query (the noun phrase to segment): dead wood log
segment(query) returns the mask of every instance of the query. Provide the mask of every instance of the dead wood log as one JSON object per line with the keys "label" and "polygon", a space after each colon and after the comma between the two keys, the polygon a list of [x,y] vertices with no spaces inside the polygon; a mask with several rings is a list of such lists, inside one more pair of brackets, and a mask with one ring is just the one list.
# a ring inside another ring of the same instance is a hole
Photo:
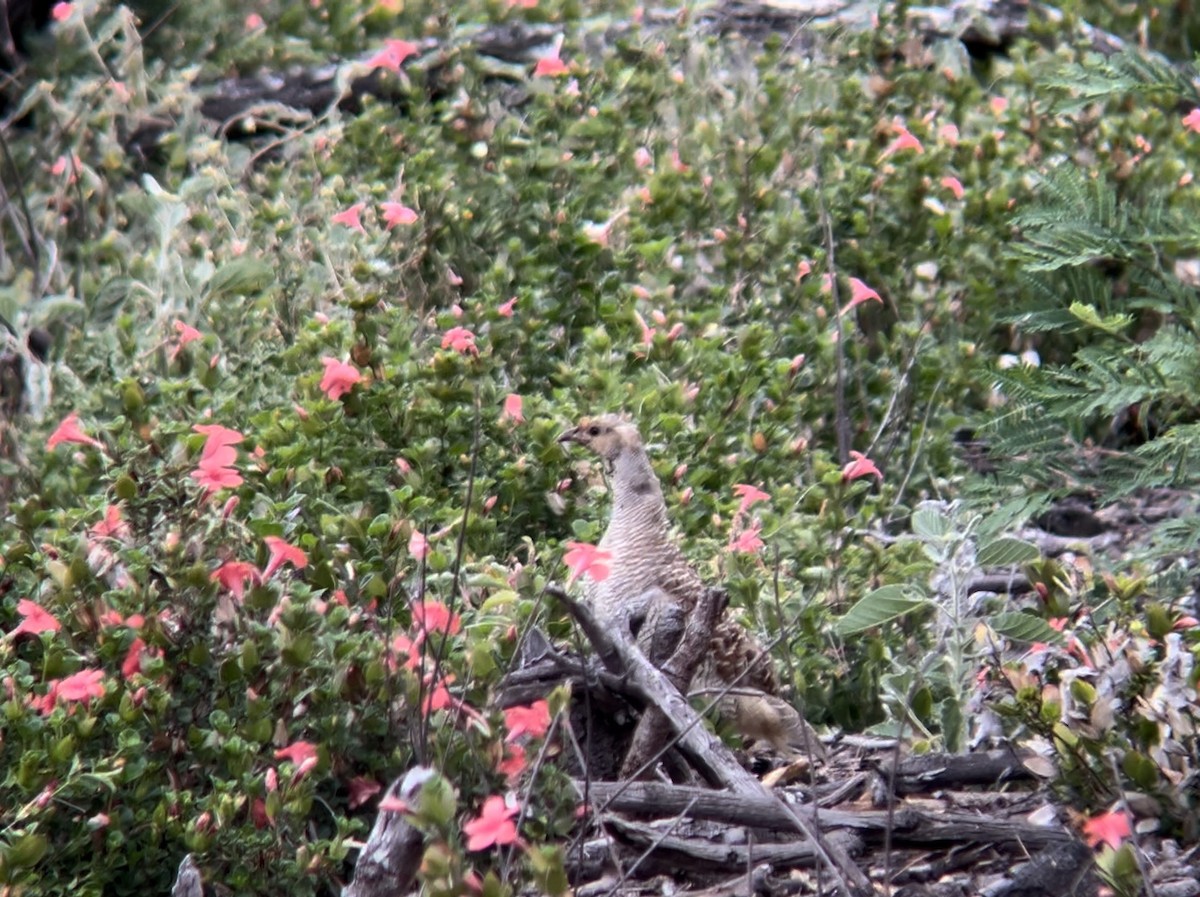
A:
{"label": "dead wood log", "polygon": [[637,693],[643,706],[656,708],[669,724],[677,741],[677,745],[697,772],[709,783],[740,794],[761,795],[766,793],[759,781],[743,769],[729,749],[704,727],[699,717],[686,700],[661,671],[653,667],[635,646],[600,624],[589,608],[556,587],[548,587],[547,592],[560,600],[576,620],[595,649],[602,664],[613,674],[624,673],[627,685]]}
{"label": "dead wood log", "polygon": [[880,764],[880,774],[894,782],[894,792],[899,795],[928,792],[933,790],[978,785],[988,786],[1007,781],[1031,780],[1036,778],[1025,766],[1017,754],[1006,748],[990,751],[963,755],[933,754],[903,757],[892,770],[890,759]]}
{"label": "dead wood log", "polygon": [[[408,892],[416,878],[424,848],[424,835],[405,820],[402,814],[391,810],[381,809],[378,813],[371,832],[356,861],[353,879],[342,891],[342,897],[391,897]],[[407,803],[412,801],[433,772],[422,767],[415,767],[393,782],[385,792],[384,799],[397,798]]]}
{"label": "dead wood log", "polygon": [[[673,835],[647,824],[634,822],[616,816],[605,818],[605,824],[627,842],[640,849],[653,848],[651,855],[655,863],[669,870],[677,870],[682,866],[698,866],[715,872],[765,863],[780,867],[814,866],[821,860],[816,845],[808,841],[777,843],[719,843],[704,838]],[[842,831],[830,834],[829,842],[847,854],[861,852],[862,842],[852,833]]]}
{"label": "dead wood log", "polygon": [[[892,846],[922,848],[947,845],[961,847],[971,844],[1019,847],[1036,850],[1078,841],[1066,828],[1034,825],[1021,818],[997,820],[975,813],[926,811],[900,806],[895,812],[816,809],[810,806],[785,805],[777,796],[753,797],[657,783],[591,783],[587,783],[589,798],[599,810],[656,818],[675,816],[781,832],[793,830],[796,815],[825,832],[839,829],[852,830],[868,843],[880,845],[889,833]],[[578,793],[584,794],[584,782],[575,782]]]}

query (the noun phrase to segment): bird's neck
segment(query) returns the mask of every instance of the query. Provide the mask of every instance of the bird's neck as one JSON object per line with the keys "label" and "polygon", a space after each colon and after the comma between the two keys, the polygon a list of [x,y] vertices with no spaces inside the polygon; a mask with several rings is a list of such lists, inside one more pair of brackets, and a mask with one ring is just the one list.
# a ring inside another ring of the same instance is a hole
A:
{"label": "bird's neck", "polygon": [[666,509],[660,484],[644,451],[639,449],[625,449],[613,462],[611,479],[612,497],[612,517],[609,527],[633,525],[639,530],[644,528],[646,532],[665,533],[667,528]]}

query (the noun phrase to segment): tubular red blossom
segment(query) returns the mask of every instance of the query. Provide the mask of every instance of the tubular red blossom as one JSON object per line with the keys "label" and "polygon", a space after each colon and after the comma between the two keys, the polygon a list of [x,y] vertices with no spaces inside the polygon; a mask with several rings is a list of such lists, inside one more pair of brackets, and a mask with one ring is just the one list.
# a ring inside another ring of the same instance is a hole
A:
{"label": "tubular red blossom", "polygon": [[469,330],[460,326],[456,326],[445,332],[441,342],[442,349],[451,348],[465,355],[467,354],[478,355],[478,349],[475,343],[475,335]]}
{"label": "tubular red blossom", "polygon": [[303,569],[307,564],[307,557],[304,551],[279,537],[268,536],[263,539],[268,548],[270,555],[267,565],[262,574],[262,580],[266,581],[285,563],[290,563],[297,569]]}
{"label": "tubular red blossom", "polygon": [[243,561],[228,561],[213,571],[210,577],[212,581],[218,582],[225,589],[231,593],[239,603],[244,599],[245,588],[248,581],[257,581],[259,577],[259,572],[253,564]]}
{"label": "tubular red blossom", "polygon": [[842,470],[842,480],[846,482],[865,476],[875,476],[882,482],[883,475],[874,462],[860,452],[851,451],[850,455],[852,459]]}
{"label": "tubular red blossom", "polygon": [[611,556],[609,552],[587,543],[575,542],[568,542],[564,562],[571,571],[567,582],[568,586],[581,576],[587,575],[593,582],[602,582],[610,573],[609,564],[611,560]]}
{"label": "tubular red blossom", "polygon": [[9,638],[15,638],[22,634],[38,634],[44,632],[58,632],[61,628],[61,624],[54,616],[30,599],[20,599],[17,604],[17,611],[23,618],[21,623],[9,634]]}
{"label": "tubular red blossom", "polygon": [[326,370],[320,383],[320,388],[331,400],[336,401],[346,394],[352,391],[353,387],[363,380],[363,376],[354,365],[327,356],[320,359]]}
{"label": "tubular red blossom", "polygon": [[500,419],[502,421],[511,421],[515,423],[520,423],[524,421],[523,410],[523,397],[517,394],[511,393],[506,396],[504,400],[502,413]]}
{"label": "tubular red blossom", "polygon": [[385,224],[389,230],[398,225],[410,225],[419,220],[419,214],[413,209],[399,202],[388,201],[381,204]]}
{"label": "tubular red blossom", "polygon": [[365,235],[366,231],[361,222],[360,215],[367,205],[363,202],[358,202],[341,212],[334,214],[331,218],[331,223],[340,224]]}
{"label": "tubular red blossom", "polygon": [[367,61],[367,66],[373,68],[384,68],[399,74],[402,64],[406,59],[419,53],[419,47],[414,43],[400,39],[386,39],[384,48]]}
{"label": "tubular red blossom", "polygon": [[541,699],[528,706],[520,706],[509,708],[504,711],[505,726],[508,731],[505,741],[510,742],[515,740],[522,735],[527,734],[534,738],[540,738],[544,736],[549,728],[551,720],[547,700]]}
{"label": "tubular red blossom", "polygon": [[514,802],[510,807],[503,796],[493,795],[486,799],[479,816],[465,823],[462,830],[468,835],[467,850],[475,851],[513,843],[519,838],[517,828],[513,819],[520,811],[520,805]]}
{"label": "tubular red blossom", "polygon": [[84,445],[103,450],[103,444],[98,440],[85,434],[79,427],[77,412],[71,412],[58,426],[47,440],[46,446],[47,450],[52,450],[58,445],[63,443]]}

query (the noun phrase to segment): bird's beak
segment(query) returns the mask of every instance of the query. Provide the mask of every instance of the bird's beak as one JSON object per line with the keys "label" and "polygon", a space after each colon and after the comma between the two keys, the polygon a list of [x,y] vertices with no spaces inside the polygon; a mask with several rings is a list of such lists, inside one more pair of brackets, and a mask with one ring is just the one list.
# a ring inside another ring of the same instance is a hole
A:
{"label": "bird's beak", "polygon": [[557,437],[557,442],[561,443],[578,442],[579,429],[578,426],[565,431]]}

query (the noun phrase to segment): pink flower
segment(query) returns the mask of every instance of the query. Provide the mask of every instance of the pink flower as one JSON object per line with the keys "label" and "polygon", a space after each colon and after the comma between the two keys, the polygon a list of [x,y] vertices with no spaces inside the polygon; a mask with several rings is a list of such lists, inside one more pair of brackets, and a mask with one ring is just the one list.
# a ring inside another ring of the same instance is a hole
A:
{"label": "pink flower", "polygon": [[173,324],[174,328],[178,335],[176,343],[170,354],[170,359],[174,360],[179,354],[189,343],[203,339],[203,334],[197,329],[181,320],[175,320]]}
{"label": "pink flower", "polygon": [[408,543],[408,550],[411,556],[417,560],[421,560],[427,557],[430,549],[428,541],[424,534],[417,530],[413,530]]}
{"label": "pink flower", "polygon": [[34,634],[45,632],[58,632],[61,628],[61,624],[54,616],[30,599],[20,599],[17,604],[17,611],[23,617],[22,621],[10,634],[10,638],[15,638],[23,633]]}
{"label": "pink flower", "polygon": [[750,484],[736,484],[733,489],[735,496],[740,497],[740,502],[737,514],[743,514],[755,503],[761,501],[770,501],[770,495]]}
{"label": "pink flower", "polygon": [[398,812],[408,813],[411,809],[408,804],[398,796],[393,794],[387,794],[380,802],[378,807],[379,811]]}
{"label": "pink flower", "polygon": [[650,166],[653,161],[653,157],[649,150],[644,146],[640,146],[634,153],[633,160],[636,167],[642,169]]}
{"label": "pink flower", "polygon": [[1125,839],[1131,836],[1131,829],[1128,817],[1124,811],[1113,811],[1100,814],[1086,821],[1083,825],[1083,832],[1086,842],[1093,848],[1102,843],[1106,844],[1113,849],[1119,848]]}
{"label": "pink flower", "polygon": [[523,410],[523,400],[520,394],[508,394],[504,400],[500,421],[511,421],[515,423],[520,423],[524,421]]}
{"label": "pink flower", "polygon": [[510,742],[515,740],[525,733],[534,738],[540,738],[544,736],[549,728],[551,720],[547,700],[541,699],[528,706],[518,706],[504,710],[505,727],[508,731],[505,741]]}
{"label": "pink flower", "polygon": [[1200,133],[1200,106],[1190,111],[1182,120],[1184,127],[1196,133]]}
{"label": "pink flower", "polygon": [[290,761],[297,767],[293,776],[293,782],[297,781],[314,768],[317,764],[319,759],[317,746],[307,741],[297,741],[285,748],[276,750],[274,754],[275,759]]}
{"label": "pink flower", "polygon": [[497,313],[501,316],[507,318],[512,318],[514,311],[514,307],[519,299],[515,296],[497,307]]}
{"label": "pink flower", "polygon": [[958,145],[960,137],[959,129],[952,123],[948,123],[941,126],[938,130],[938,138],[953,147]]}
{"label": "pink flower", "polygon": [[331,221],[336,224],[340,224],[357,231],[365,235],[366,231],[361,222],[360,216],[366,205],[363,201],[354,204],[347,209],[332,216]]}
{"label": "pink flower", "polygon": [[1007,98],[1000,96],[989,99],[989,105],[993,113],[998,116],[1004,113],[1007,109],[1009,105],[1009,101]]}
{"label": "pink flower", "polygon": [[432,601],[424,601],[413,604],[412,611],[413,624],[425,634],[436,633],[447,635],[454,635],[461,631],[461,618],[457,615],[452,613],[446,605],[440,602]]}
{"label": "pink flower", "polygon": [[51,9],[52,18],[57,22],[64,22],[71,16],[74,10],[73,4],[68,2],[57,2]]}
{"label": "pink flower", "polygon": [[54,692],[57,697],[67,701],[80,701],[87,703],[92,697],[99,698],[105,694],[105,688],[103,684],[104,672],[100,670],[83,670],[55,682],[54,687]]}
{"label": "pink flower", "polygon": [[349,809],[354,809],[364,804],[383,788],[377,781],[364,776],[356,776],[348,782],[349,797],[348,804]]}
{"label": "pink flower", "polygon": [[266,581],[285,563],[290,563],[297,569],[303,569],[307,564],[307,557],[304,551],[298,547],[292,545],[280,537],[268,536],[264,538],[270,555],[267,565],[262,574],[262,580]]}
{"label": "pink flower", "polygon": [[567,582],[568,586],[581,576],[587,575],[593,582],[601,582],[608,577],[610,570],[608,565],[611,560],[611,554],[607,551],[590,544],[572,541],[567,543],[568,550],[564,556],[564,562],[571,571]]}
{"label": "pink flower", "polygon": [[239,603],[244,599],[245,588],[247,581],[257,581],[259,577],[259,572],[253,564],[243,561],[226,561],[209,576],[211,580],[217,582],[225,589],[231,593]]}
{"label": "pink flower", "polygon": [[130,647],[122,663],[121,670],[123,676],[126,680],[131,679],[134,675],[140,671],[142,656],[147,649],[146,642],[140,637],[136,637]]}
{"label": "pink flower", "polygon": [[123,518],[120,504],[113,504],[106,507],[104,519],[91,527],[89,531],[92,535],[98,538],[111,538],[119,540],[125,540],[131,538],[131,531],[129,525]]}
{"label": "pink flower", "polygon": [[399,202],[389,201],[382,203],[383,219],[388,229],[398,225],[411,225],[419,219],[418,213],[413,209]]}
{"label": "pink flower", "polygon": [[868,301],[876,301],[882,303],[881,298],[877,292],[868,286],[859,278],[851,277],[849,281],[851,288],[851,300],[839,312],[839,316],[844,315],[856,307]]}
{"label": "pink flower", "polygon": [[526,769],[527,761],[524,746],[516,744],[507,744],[504,749],[504,756],[497,766],[497,771],[501,773],[511,782],[517,778]]}
{"label": "pink flower", "polygon": [[558,55],[540,58],[537,62],[534,72],[534,76],[542,76],[555,77],[569,74],[569,68]]}
{"label": "pink flower", "polygon": [[265,22],[262,16],[255,11],[245,16],[244,23],[244,27],[247,32],[251,32],[265,27]]}
{"label": "pink flower", "polygon": [[194,425],[193,431],[206,436],[206,441],[202,454],[202,458],[213,458],[222,447],[235,445],[241,443],[245,438],[240,432],[219,424],[206,424],[204,425]]}
{"label": "pink flower", "polygon": [[940,182],[941,186],[950,190],[956,199],[961,200],[965,193],[962,183],[958,178],[951,176],[944,176]]}
{"label": "pink flower", "polygon": [[896,124],[893,131],[898,135],[885,149],[880,157],[880,161],[900,151],[911,150],[918,154],[923,154],[924,150],[919,140],[903,125]]}
{"label": "pink flower", "polygon": [[384,48],[366,62],[367,66],[373,68],[384,68],[399,74],[402,64],[406,59],[419,53],[419,47],[411,42],[399,39],[386,39]]}
{"label": "pink flower", "polygon": [[457,325],[444,333],[441,343],[442,349],[451,348],[465,355],[467,354],[478,355],[478,349],[475,343],[475,335],[470,330]]}
{"label": "pink flower", "polygon": [[729,542],[727,550],[734,553],[755,553],[762,549],[764,544],[760,538],[761,524],[756,521],[754,525],[744,530]]}
{"label": "pink flower", "polygon": [[520,813],[519,804],[508,805],[502,796],[494,795],[487,798],[479,816],[465,823],[462,830],[468,835],[467,849],[471,851],[483,850],[492,846],[513,844],[518,839],[518,830],[512,819]]}
{"label": "pink flower", "polygon": [[797,281],[801,280],[812,272],[812,263],[806,259],[801,261],[797,266],[796,277]]}
{"label": "pink flower", "polygon": [[652,347],[656,329],[647,324],[641,314],[635,311],[634,314],[641,331],[641,341],[644,346],[648,347]]}
{"label": "pink flower", "polygon": [[326,356],[320,360],[325,367],[325,371],[320,384],[320,388],[331,400],[336,401],[346,394],[352,391],[354,385],[363,380],[362,374],[351,364]]}
{"label": "pink flower", "polygon": [[860,452],[850,451],[852,460],[842,469],[842,480],[846,482],[865,476],[875,476],[882,482],[882,474],[873,461]]}
{"label": "pink flower", "polygon": [[202,461],[189,475],[193,479],[210,494],[225,488],[235,488],[245,482],[237,470],[226,466]]}
{"label": "pink flower", "polygon": [[53,450],[58,444],[66,443],[83,445],[103,449],[103,444],[98,440],[86,435],[80,428],[78,422],[78,416],[77,412],[72,412],[61,422],[48,439],[46,445],[47,450]]}

